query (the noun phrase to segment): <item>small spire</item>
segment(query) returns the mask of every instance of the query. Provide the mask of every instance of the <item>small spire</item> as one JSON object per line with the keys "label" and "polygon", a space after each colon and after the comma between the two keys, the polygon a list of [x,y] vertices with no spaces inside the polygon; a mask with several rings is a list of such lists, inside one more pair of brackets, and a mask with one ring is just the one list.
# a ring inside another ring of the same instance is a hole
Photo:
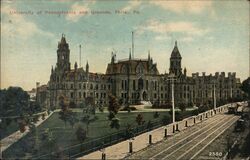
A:
{"label": "small spire", "polygon": [[177,39],[175,42],[175,47],[177,47]]}
{"label": "small spire", "polygon": [[150,60],[150,50],[148,50],[148,60]]}
{"label": "small spire", "polygon": [[184,70],[184,74],[186,77],[187,70],[185,66]]}
{"label": "small spire", "polygon": [[61,43],[66,43],[65,34],[62,34]]}
{"label": "small spire", "polygon": [[88,74],[89,70],[89,66],[88,61],[87,59],[86,67],[86,71]]}
{"label": "small spire", "polygon": [[78,68],[77,62],[76,61],[74,66],[75,70]]}
{"label": "small spire", "polygon": [[129,50],[129,60],[131,60],[131,47]]}

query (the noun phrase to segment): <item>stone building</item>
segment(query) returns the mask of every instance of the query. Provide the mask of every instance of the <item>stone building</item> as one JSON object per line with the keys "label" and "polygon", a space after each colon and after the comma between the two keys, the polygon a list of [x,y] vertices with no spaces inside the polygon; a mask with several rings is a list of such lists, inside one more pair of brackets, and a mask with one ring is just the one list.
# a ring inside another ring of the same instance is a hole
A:
{"label": "stone building", "polygon": [[140,59],[132,58],[130,52],[127,59],[120,60],[116,60],[116,55],[112,54],[111,60],[107,67],[105,74],[100,74],[89,72],[89,64],[87,63],[85,68],[79,67],[76,62],[73,69],[71,69],[70,58],[70,51],[69,46],[64,35],[63,35],[60,42],[58,43],[57,56],[57,62],[55,67],[52,66],[50,79],[47,85],[47,94],[48,107],[59,107],[59,97],[63,95],[77,106],[83,104],[86,97],[93,97],[96,104],[107,106],[108,104],[108,94],[112,93],[114,95],[124,104],[131,104],[148,103],[156,105],[170,105],[172,100],[171,96],[172,92],[172,84],[174,84],[174,95],[176,105],[184,104],[189,105],[213,104],[215,94],[217,102],[220,102],[235,98],[241,98],[242,93],[239,87],[241,83],[239,78],[236,77],[236,73],[229,73],[227,77],[224,72],[216,72],[215,75],[202,73],[202,76],[198,73],[194,73],[190,76],[187,75],[187,69],[182,70],[182,58],[176,42],[170,57],[170,62],[169,73],[160,74],[157,68],[157,64],[153,62],[153,59],[148,52],[148,57],[144,59]]}
{"label": "stone building", "polygon": [[61,40],[58,44],[57,55],[57,62],[55,68],[52,66],[50,79],[48,83],[49,97],[49,101],[50,105],[48,106],[58,108],[59,104],[59,100],[60,96],[66,97],[70,102],[74,102],[76,106],[83,104],[86,97],[95,97],[95,103],[100,104],[107,105],[108,101],[108,93],[111,88],[111,84],[109,78],[103,74],[93,73],[89,72],[89,66],[88,61],[85,68],[79,68],[76,62],[73,67],[75,68],[71,69],[70,64],[70,51],[68,43],[66,41],[65,36],[62,36]]}
{"label": "stone building", "polygon": [[127,102],[130,104],[137,104],[143,102],[147,102],[149,101],[154,102],[157,100],[157,96],[159,91],[159,80],[160,76],[157,68],[157,64],[153,62],[153,60],[149,53],[147,59],[139,59],[131,58],[131,52],[128,59],[119,60],[117,63],[115,59],[115,55],[112,56],[111,61],[108,65],[106,71],[106,76],[111,80],[112,84],[112,92],[115,96],[121,98],[124,103]]}

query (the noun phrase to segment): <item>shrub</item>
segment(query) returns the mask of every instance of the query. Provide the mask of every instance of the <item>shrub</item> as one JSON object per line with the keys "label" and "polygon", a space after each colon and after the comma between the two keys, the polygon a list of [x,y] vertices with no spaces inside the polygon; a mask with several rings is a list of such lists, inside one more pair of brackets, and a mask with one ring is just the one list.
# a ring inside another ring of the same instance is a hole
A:
{"label": "shrub", "polygon": [[111,128],[114,128],[119,129],[120,128],[120,124],[119,121],[121,121],[117,118],[112,118],[110,125]]}
{"label": "shrub", "polygon": [[160,114],[157,112],[155,112],[153,116],[154,119],[155,117],[155,119],[159,117]]}
{"label": "shrub", "polygon": [[163,116],[162,120],[161,120],[163,125],[166,125],[170,123],[171,122],[171,118],[169,114],[167,114]]}
{"label": "shrub", "polygon": [[76,131],[75,133],[77,138],[77,141],[78,139],[81,143],[82,142],[87,138],[87,134],[86,130],[85,130],[80,126],[79,126]]}
{"label": "shrub", "polygon": [[149,120],[147,124],[147,128],[149,129],[153,127],[153,124],[151,120]]}
{"label": "shrub", "polygon": [[143,116],[140,112],[138,115],[137,113],[136,121],[138,125],[144,124],[143,123]]}

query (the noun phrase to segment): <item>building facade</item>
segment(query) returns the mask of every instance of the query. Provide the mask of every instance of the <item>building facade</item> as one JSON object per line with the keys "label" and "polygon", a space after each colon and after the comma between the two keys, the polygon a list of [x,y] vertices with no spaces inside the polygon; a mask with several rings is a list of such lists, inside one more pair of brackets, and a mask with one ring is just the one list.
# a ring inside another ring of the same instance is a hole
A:
{"label": "building facade", "polygon": [[172,85],[174,84],[174,95],[176,105],[182,104],[189,105],[194,105],[209,104],[213,103],[215,97],[218,102],[241,97],[242,93],[239,88],[241,84],[240,79],[236,77],[236,72],[230,73],[226,76],[224,72],[216,72],[215,75],[202,73],[202,76],[198,73],[194,73],[190,76],[187,75],[187,69],[182,70],[182,66],[181,64],[182,58],[176,42],[170,57],[170,62],[169,73],[160,74],[157,68],[157,64],[153,62],[153,59],[148,52],[148,57],[144,59],[131,58],[131,53],[129,53],[128,59],[116,60],[116,55],[112,53],[111,60],[107,67],[105,74],[93,73],[89,71],[89,64],[87,63],[85,68],[79,67],[76,62],[73,69],[71,69],[70,58],[70,51],[69,46],[64,35],[63,35],[60,42],[58,43],[57,56],[57,62],[55,67],[52,66],[50,79],[47,85],[47,97],[48,107],[55,108],[59,108],[59,100],[60,96],[64,96],[71,102],[78,106],[82,105],[86,97],[93,97],[96,104],[106,106],[108,105],[108,94],[112,94],[116,96],[122,104],[131,104],[150,103],[156,105],[167,105],[171,104]]}

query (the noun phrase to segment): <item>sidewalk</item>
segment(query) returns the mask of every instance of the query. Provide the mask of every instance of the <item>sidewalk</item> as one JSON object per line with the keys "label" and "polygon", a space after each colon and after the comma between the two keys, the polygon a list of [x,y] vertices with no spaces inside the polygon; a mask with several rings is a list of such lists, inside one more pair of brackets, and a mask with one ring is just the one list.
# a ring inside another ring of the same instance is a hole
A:
{"label": "sidewalk", "polygon": [[[135,152],[147,147],[148,145],[149,147],[149,134],[152,134],[152,143],[156,143],[162,140],[164,137],[165,128],[161,127],[150,132],[144,133],[140,135],[135,137],[133,141],[133,152]],[[121,142],[111,146],[105,148],[106,159],[121,159],[129,155],[129,140],[128,140]],[[101,151],[96,151],[94,152],[89,154],[82,157],[76,159],[101,159],[102,153]],[[168,135],[172,135],[173,133],[172,124],[166,126],[169,133],[168,134]]]}
{"label": "sidewalk", "polygon": [[[0,145],[1,153],[4,151],[13,144],[18,141],[30,131],[31,130],[27,127],[25,131],[26,132],[21,133],[19,130],[13,133],[7,137],[3,138],[0,142]],[[51,112],[50,114],[46,116],[44,120],[42,120],[42,116],[35,125],[36,127],[43,123],[43,122],[51,116],[54,112]]]}
{"label": "sidewalk", "polygon": [[[173,123],[170,124],[166,126],[164,126],[143,134],[136,136],[132,142],[133,144],[133,152],[136,152],[145,148],[149,146],[149,136],[151,133],[152,137],[152,143],[154,144],[163,140],[164,139],[165,131],[165,127],[167,130],[167,135],[170,136],[176,133],[178,133],[178,131],[175,131],[175,133],[173,133]],[[122,159],[129,155],[130,155],[129,150],[129,144],[130,140],[126,140],[126,141],[121,142],[111,146],[105,148],[106,159]],[[101,159],[102,153],[101,151],[96,151],[82,157],[76,158],[79,159]],[[181,121],[179,122],[177,122],[174,124],[176,128],[176,124],[178,123],[178,126],[179,130],[183,130],[186,129],[185,125],[186,124]],[[193,126],[194,124],[192,116],[191,118],[187,119],[189,126]],[[197,123],[201,122],[200,120],[195,123]]]}

